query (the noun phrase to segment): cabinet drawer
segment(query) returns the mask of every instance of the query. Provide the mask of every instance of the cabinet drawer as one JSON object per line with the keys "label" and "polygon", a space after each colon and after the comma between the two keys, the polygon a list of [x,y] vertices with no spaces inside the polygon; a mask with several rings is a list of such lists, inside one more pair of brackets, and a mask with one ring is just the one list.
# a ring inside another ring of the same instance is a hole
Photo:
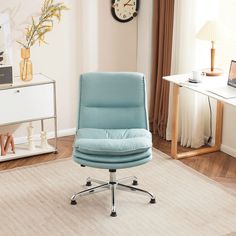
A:
{"label": "cabinet drawer", "polygon": [[53,84],[51,83],[49,84],[45,84],[25,87],[15,88],[0,91],[0,123],[1,125],[10,123],[14,123],[26,120],[43,118],[50,117],[54,116],[54,101]]}

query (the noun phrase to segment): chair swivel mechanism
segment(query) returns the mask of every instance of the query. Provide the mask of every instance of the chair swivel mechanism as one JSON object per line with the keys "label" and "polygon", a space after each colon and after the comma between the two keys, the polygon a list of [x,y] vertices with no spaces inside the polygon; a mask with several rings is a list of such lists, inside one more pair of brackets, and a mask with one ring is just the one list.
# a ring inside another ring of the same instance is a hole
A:
{"label": "chair swivel mechanism", "polygon": [[144,75],[139,73],[125,73],[121,72],[115,73],[105,72],[101,73],[90,73],[82,74],[80,78],[80,96],[78,118],[77,131],[73,149],[73,160],[83,167],[89,167],[107,169],[110,174],[109,181],[104,181],[88,177],[86,181],[88,188],[73,195],[71,199],[71,205],[77,204],[76,199],[81,196],[105,190],[110,190],[112,201],[111,216],[116,216],[115,191],[120,190],[130,191],[134,193],[141,193],[150,198],[150,203],[156,203],[155,196],[151,193],[145,190],[135,187],[138,183],[136,175],[120,179],[116,179],[116,170],[125,168],[129,168],[144,164],[151,160],[152,156],[152,141],[151,134],[148,129],[148,122],[146,102],[146,89]]}

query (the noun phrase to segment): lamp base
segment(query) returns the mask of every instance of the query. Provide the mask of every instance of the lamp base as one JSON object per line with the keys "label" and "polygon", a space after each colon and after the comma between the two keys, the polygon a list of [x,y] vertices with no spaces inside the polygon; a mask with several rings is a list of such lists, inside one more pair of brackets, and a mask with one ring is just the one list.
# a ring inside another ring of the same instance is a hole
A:
{"label": "lamp base", "polygon": [[203,72],[205,72],[207,76],[219,76],[223,74],[223,70],[219,68],[214,68],[214,69],[212,72],[210,68],[206,68],[208,69],[203,69]]}

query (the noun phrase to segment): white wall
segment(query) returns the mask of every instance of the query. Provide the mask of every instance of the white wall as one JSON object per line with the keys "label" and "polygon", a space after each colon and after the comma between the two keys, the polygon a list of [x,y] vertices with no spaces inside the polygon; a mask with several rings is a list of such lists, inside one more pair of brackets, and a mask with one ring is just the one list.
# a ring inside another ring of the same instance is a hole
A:
{"label": "white wall", "polygon": [[[71,129],[75,127],[75,109],[77,98],[77,79],[80,71],[79,42],[80,39],[78,34],[79,32],[78,27],[80,22],[77,11],[79,2],[78,0],[66,0],[65,3],[71,10],[63,12],[62,20],[58,25],[55,21],[53,31],[48,33],[45,39],[49,44],[40,46],[36,45],[31,48],[31,58],[33,65],[34,74],[40,72],[48,76],[56,81],[57,93],[57,104],[58,124],[59,130]],[[0,11],[4,11],[10,13],[12,20],[12,30],[14,61],[14,72],[17,76],[19,73],[20,51],[20,46],[15,41],[23,32],[25,27],[24,23],[30,22],[30,16],[31,16],[40,11],[42,0],[13,0],[5,1],[1,0]],[[26,131],[25,126],[13,126],[15,131],[14,136],[26,136]],[[52,122],[46,122],[47,131],[53,130]],[[37,122],[34,122],[34,126],[38,129]]]}
{"label": "white wall", "polygon": [[[33,46],[31,50],[31,59],[33,63],[34,73],[40,72],[48,76],[56,81],[57,91],[57,104],[58,126],[59,134],[63,135],[73,133],[76,123],[76,119],[78,96],[78,80],[79,76],[82,72],[95,71],[136,71],[137,67],[137,19],[124,24],[117,21],[112,17],[110,8],[111,4],[111,0],[64,0],[65,4],[71,9],[63,13],[63,17],[59,24],[56,23],[52,32],[49,32],[46,36],[47,45],[38,46],[38,45]],[[23,23],[30,22],[30,17],[39,11],[41,6],[42,0],[0,0],[0,12],[10,12],[13,22],[12,26],[14,59],[14,70],[15,74],[19,74],[20,51],[20,47],[15,41],[22,33],[24,28]],[[25,125],[17,125],[13,127],[4,127],[5,132],[10,129],[14,132],[15,138],[27,135]],[[46,126],[48,131],[53,131],[53,122],[47,121]],[[39,125],[34,121],[35,132],[39,131]],[[1,128],[0,132],[4,132]]]}
{"label": "white wall", "polygon": [[111,0],[82,0],[83,14],[83,71],[136,71],[136,60],[137,38],[137,20],[135,19],[127,23],[120,23],[113,18],[111,14]]}

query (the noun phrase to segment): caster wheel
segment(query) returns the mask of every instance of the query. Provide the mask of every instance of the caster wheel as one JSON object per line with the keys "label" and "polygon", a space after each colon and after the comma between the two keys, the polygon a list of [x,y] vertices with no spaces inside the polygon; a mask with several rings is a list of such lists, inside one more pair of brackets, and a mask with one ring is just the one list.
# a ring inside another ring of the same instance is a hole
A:
{"label": "caster wheel", "polygon": [[92,186],[92,185],[91,181],[87,181],[89,182],[86,182],[86,186]]}
{"label": "caster wheel", "polygon": [[133,180],[133,181],[132,185],[137,186],[138,185],[138,181],[137,180]]}
{"label": "caster wheel", "polygon": [[112,217],[116,217],[117,215],[117,213],[115,212],[111,212],[110,216]]}
{"label": "caster wheel", "polygon": [[76,205],[77,204],[76,200],[71,200],[71,205]]}
{"label": "caster wheel", "polygon": [[154,198],[153,197],[150,201],[151,204],[155,204],[156,203],[156,199]]}

